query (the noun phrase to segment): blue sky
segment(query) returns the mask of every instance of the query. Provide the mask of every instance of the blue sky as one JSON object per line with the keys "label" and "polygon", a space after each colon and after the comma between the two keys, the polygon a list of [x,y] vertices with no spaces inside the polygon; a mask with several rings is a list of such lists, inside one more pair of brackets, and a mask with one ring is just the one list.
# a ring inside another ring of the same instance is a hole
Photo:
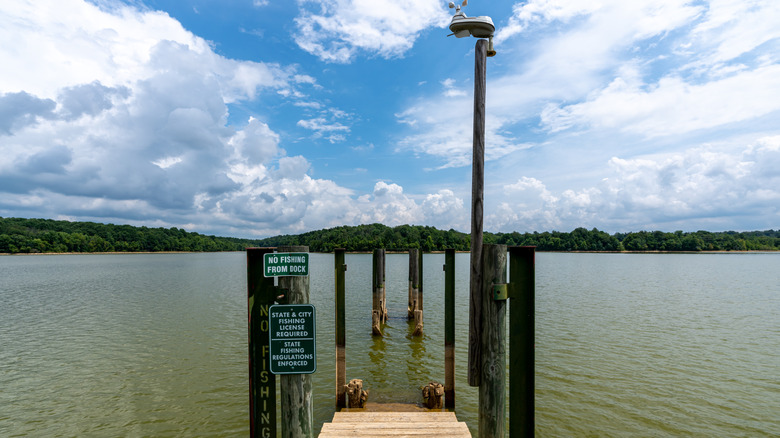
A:
{"label": "blue sky", "polygon": [[[468,231],[470,216],[474,38],[447,37],[451,12],[444,1],[297,0],[147,1],[11,0],[0,5],[0,216],[46,218],[169,227],[225,236],[260,237],[366,223],[426,225]],[[780,4],[775,0],[473,1],[463,10],[469,15],[490,15],[496,25],[496,57],[488,59],[485,224],[487,231],[569,231],[580,226],[614,232],[645,230],[754,230],[780,227]]]}

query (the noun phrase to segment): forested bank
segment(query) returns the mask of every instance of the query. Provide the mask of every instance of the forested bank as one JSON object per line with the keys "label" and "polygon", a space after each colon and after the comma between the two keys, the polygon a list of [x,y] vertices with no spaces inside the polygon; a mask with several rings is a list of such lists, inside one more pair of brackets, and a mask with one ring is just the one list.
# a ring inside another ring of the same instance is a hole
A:
{"label": "forested bank", "polygon": [[211,252],[244,250],[248,246],[256,246],[256,241],[212,236],[191,232],[176,228],[154,228],[86,222],[74,222],[44,219],[0,218],[0,253],[51,253],[74,252],[153,252],[176,251]]}
{"label": "forested bank", "polygon": [[[715,251],[772,251],[780,249],[780,230],[741,232],[710,232],[706,231],[686,232],[678,231],[674,232],[646,231],[610,234],[594,229],[578,228],[570,232],[496,233],[485,232],[483,236],[484,242],[511,245],[536,246],[538,251],[674,251],[682,252]],[[377,224],[354,226],[345,226],[295,235],[278,236],[258,241],[261,246],[306,245],[314,252],[329,252],[336,248],[344,248],[349,251],[370,251],[375,248],[403,251],[412,248],[421,248],[425,251],[441,251],[450,247],[460,251],[469,251],[471,235],[453,230],[445,231],[430,227],[404,225],[393,227]]]}
{"label": "forested bank", "polygon": [[[336,248],[344,248],[349,251],[370,251],[376,248],[384,248],[391,251],[404,251],[410,248],[420,248],[426,251],[441,251],[450,247],[460,251],[469,251],[470,235],[453,230],[446,231],[426,226],[403,225],[394,227],[377,224],[335,227],[296,235],[286,235],[256,240],[204,235],[177,228],[154,228],[86,222],[73,222],[44,219],[0,218],[0,253],[120,252],[192,251],[196,252],[241,251],[250,246],[269,246],[298,245],[308,246],[311,252],[330,252]],[[677,231],[673,232],[649,231],[610,234],[594,229],[578,228],[570,232],[496,233],[484,233],[484,243],[536,246],[538,251],[757,251],[772,251],[780,249],[780,230],[741,232]]]}

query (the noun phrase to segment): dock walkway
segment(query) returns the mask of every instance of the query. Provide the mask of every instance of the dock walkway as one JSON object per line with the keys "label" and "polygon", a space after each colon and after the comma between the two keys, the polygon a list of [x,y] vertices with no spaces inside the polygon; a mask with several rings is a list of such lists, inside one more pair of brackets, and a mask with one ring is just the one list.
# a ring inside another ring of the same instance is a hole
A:
{"label": "dock walkway", "polygon": [[428,411],[402,412],[384,412],[348,411],[348,412],[335,412],[332,423],[324,423],[319,438],[344,437],[395,437],[443,436],[456,438],[463,437],[472,437],[465,422],[459,422],[454,412]]}

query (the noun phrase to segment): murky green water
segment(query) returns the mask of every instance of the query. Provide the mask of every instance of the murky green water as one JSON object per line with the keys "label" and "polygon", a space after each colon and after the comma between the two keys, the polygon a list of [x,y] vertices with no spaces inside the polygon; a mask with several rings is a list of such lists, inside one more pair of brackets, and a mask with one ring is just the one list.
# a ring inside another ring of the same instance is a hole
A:
{"label": "murky green water", "polygon": [[[245,253],[216,254],[86,255],[0,257],[0,436],[83,437],[145,436],[164,437],[248,436],[246,268]],[[536,422],[538,436],[780,436],[780,254],[617,255],[611,254],[537,254]],[[372,402],[420,402],[420,387],[432,380],[443,381],[443,254],[425,255],[426,333],[422,339],[409,338],[411,328],[405,319],[408,256],[388,254],[388,305],[391,318],[382,339],[370,336],[371,255],[347,255],[347,378],[363,378]],[[332,255],[311,255],[311,297],[317,309],[318,367],[314,375],[315,423],[329,421],[333,413],[335,386]],[[477,394],[466,382],[467,296],[468,254],[457,255],[457,416],[476,428]]]}

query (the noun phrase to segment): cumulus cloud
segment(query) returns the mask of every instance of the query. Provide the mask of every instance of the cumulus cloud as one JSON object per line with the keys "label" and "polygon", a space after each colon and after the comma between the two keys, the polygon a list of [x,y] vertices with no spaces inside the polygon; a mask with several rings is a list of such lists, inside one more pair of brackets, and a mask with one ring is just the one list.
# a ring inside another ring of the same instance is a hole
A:
{"label": "cumulus cloud", "polygon": [[435,223],[438,228],[445,229],[470,230],[470,210],[465,208],[463,199],[457,197],[453,191],[448,189],[441,189],[437,193],[426,195],[421,205],[426,223]]}
{"label": "cumulus cloud", "polygon": [[226,225],[233,220],[255,232],[295,229],[310,215],[325,214],[325,218],[341,218],[336,209],[348,201],[350,192],[329,181],[312,179],[307,173],[310,166],[304,157],[286,157],[278,134],[267,124],[253,117],[242,126],[228,125],[228,103],[256,99],[265,91],[294,94],[298,86],[315,86],[314,78],[296,71],[296,67],[228,59],[214,53],[207,42],[183,29],[179,23],[165,14],[107,2],[101,9],[90,3],[70,1],[0,6],[3,17],[12,17],[0,32],[22,45],[3,45],[0,54],[4,67],[0,73],[0,174],[0,211],[14,215],[113,219],[215,228],[221,220]]}
{"label": "cumulus cloud", "polygon": [[402,0],[391,3],[379,3],[368,0],[299,0],[300,15],[295,19],[297,32],[294,38],[299,47],[327,62],[348,63],[360,52],[366,52],[388,58],[401,56],[412,47],[413,43],[426,28],[433,26],[444,27],[450,19],[443,2],[436,0]]}
{"label": "cumulus cloud", "polygon": [[676,153],[627,159],[616,157],[609,159],[609,174],[595,186],[574,190],[566,189],[554,194],[541,180],[525,177],[504,186],[504,196],[486,216],[486,227],[493,229],[508,229],[527,230],[552,229],[567,230],[578,226],[597,227],[603,229],[629,231],[640,229],[660,229],[665,230],[695,227],[700,229],[767,229],[775,227],[780,215],[780,173],[777,166],[780,162],[780,136],[760,137],[738,149],[712,145],[698,146]]}

